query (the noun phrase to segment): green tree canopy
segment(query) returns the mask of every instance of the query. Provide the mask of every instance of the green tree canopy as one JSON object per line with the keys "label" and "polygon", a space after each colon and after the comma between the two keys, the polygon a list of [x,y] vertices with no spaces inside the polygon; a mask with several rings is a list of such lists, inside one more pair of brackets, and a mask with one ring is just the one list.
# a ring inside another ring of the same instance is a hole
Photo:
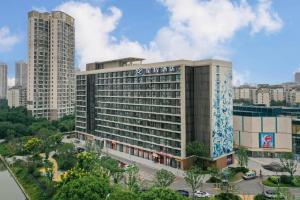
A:
{"label": "green tree canopy", "polygon": [[186,151],[187,149],[187,154],[190,155],[194,155],[200,157],[207,157],[209,153],[209,148],[205,145],[197,141],[195,141],[189,144],[188,145]]}
{"label": "green tree canopy", "polygon": [[106,199],[106,198],[111,191],[111,188],[109,184],[109,181],[110,180],[89,175],[91,176],[84,176],[70,181],[58,188],[56,195],[54,196],[54,200],[102,200]]}
{"label": "green tree canopy", "polygon": [[171,185],[174,181],[176,177],[173,173],[164,169],[160,169],[162,170],[157,171],[155,175],[155,185],[159,187],[167,187]]}
{"label": "green tree canopy", "polygon": [[101,159],[100,165],[106,169],[109,170],[110,175],[113,179],[114,183],[119,183],[119,182],[122,178],[125,171],[125,170],[120,167],[118,161],[115,160],[110,157],[107,156],[102,158]]}
{"label": "green tree canopy", "polygon": [[98,160],[96,154],[88,152],[83,152],[79,154],[78,154],[77,158],[78,162],[77,160],[77,166],[75,167],[82,169],[86,171],[92,171],[90,170],[94,169],[95,165],[96,164]]}
{"label": "green tree canopy", "polygon": [[238,162],[241,167],[247,167],[249,158],[248,157],[247,149],[243,147],[241,147],[236,151],[237,159],[238,157]]}
{"label": "green tree canopy", "polygon": [[34,138],[29,139],[24,146],[24,150],[29,153],[31,153],[35,155],[39,154],[41,150],[42,146],[42,140],[36,137],[32,137]]}
{"label": "green tree canopy", "polygon": [[117,189],[116,189],[108,196],[107,200],[139,200],[139,198],[138,194],[132,192],[127,190]]}
{"label": "green tree canopy", "polygon": [[188,199],[184,197],[172,190],[168,188],[167,188],[154,187],[149,190],[145,192],[141,193],[141,200],[186,200]]}
{"label": "green tree canopy", "polygon": [[187,184],[191,187],[192,191],[192,199],[195,199],[195,195],[194,194],[197,189],[202,186],[204,175],[200,169],[195,167],[187,171],[184,178]]}
{"label": "green tree canopy", "polygon": [[285,171],[289,173],[292,178],[293,178],[294,175],[297,169],[298,164],[293,153],[287,153],[283,154],[280,158],[280,161],[282,166]]}

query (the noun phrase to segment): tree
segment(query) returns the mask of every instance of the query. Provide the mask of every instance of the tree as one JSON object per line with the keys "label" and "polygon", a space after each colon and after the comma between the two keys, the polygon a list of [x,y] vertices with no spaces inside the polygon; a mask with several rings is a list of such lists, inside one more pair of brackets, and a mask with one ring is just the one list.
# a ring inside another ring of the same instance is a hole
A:
{"label": "tree", "polygon": [[74,179],[60,186],[55,196],[54,195],[54,200],[71,200],[69,199],[76,200],[101,200],[106,198],[111,191],[111,188],[109,184],[109,180],[107,179],[96,177],[97,176],[87,175],[89,176],[85,176],[75,179]]}
{"label": "tree", "polygon": [[230,193],[221,193],[215,196],[215,198],[217,200],[240,200],[242,199],[238,196],[234,194]]}
{"label": "tree", "polygon": [[57,134],[50,135],[50,136],[45,138],[44,147],[44,151],[46,155],[46,159],[48,159],[49,155],[49,154],[52,150],[56,151],[57,148],[61,143],[63,136],[61,133],[55,133]]}
{"label": "tree", "polygon": [[90,171],[95,167],[95,163],[96,165],[98,158],[97,160],[96,154],[88,152],[83,152],[79,154],[78,153],[77,160],[78,160],[77,164],[76,168],[77,167],[86,171]]}
{"label": "tree", "polygon": [[110,157],[106,156],[107,157],[102,157],[101,160],[100,165],[106,169],[109,170],[109,175],[113,178],[113,182],[116,184],[118,184],[121,180],[123,177],[124,172],[125,170],[119,166],[119,165],[118,161],[115,160]]}
{"label": "tree", "polygon": [[242,147],[241,148],[237,150],[236,155],[237,153],[238,162],[241,167],[247,167],[249,158],[248,157],[247,151],[246,148]]}
{"label": "tree", "polygon": [[137,192],[139,188],[139,179],[138,175],[139,169],[136,165],[129,165],[126,171],[126,176],[127,174],[125,181],[125,183],[130,191]]}
{"label": "tree", "polygon": [[64,143],[60,145],[57,148],[57,154],[59,155],[68,156],[74,154],[76,152],[75,147],[75,145],[71,143]]}
{"label": "tree", "polygon": [[160,169],[162,170],[157,171],[155,175],[155,185],[159,187],[167,187],[171,185],[174,181],[176,177],[173,173],[168,171],[164,169]]}
{"label": "tree", "polygon": [[192,199],[195,199],[195,195],[194,194],[197,189],[202,186],[203,181],[204,177],[204,175],[199,168],[194,167],[187,171],[184,178],[187,184],[191,187],[192,191]]}
{"label": "tree", "polygon": [[187,150],[187,155],[192,156],[196,156],[196,160],[194,165],[199,166],[203,169],[205,167],[204,162],[204,158],[208,157],[209,153],[209,148],[205,145],[204,144],[197,141],[195,141],[187,145],[187,147],[186,152]]}
{"label": "tree", "polygon": [[42,146],[42,140],[36,137],[32,137],[34,138],[29,139],[24,146],[24,150],[29,153],[31,153],[35,156],[39,154]]}
{"label": "tree", "polygon": [[76,153],[75,147],[74,144],[70,143],[62,143],[64,144],[60,144],[57,148],[56,155],[54,156],[58,163],[60,169],[63,170],[68,170],[75,166],[77,161],[75,153]]}
{"label": "tree", "polygon": [[207,157],[209,152],[207,146],[197,141],[195,141],[193,142],[188,145],[186,150],[188,155],[192,155],[200,157]]}
{"label": "tree", "polygon": [[113,192],[108,196],[107,200],[139,200],[139,198],[137,194],[132,192],[133,191],[129,191],[120,189],[115,189],[114,192]]}
{"label": "tree", "polygon": [[141,193],[141,200],[186,200],[188,199],[184,197],[172,190],[168,188],[167,188],[154,187],[149,190],[145,192]]}
{"label": "tree", "polygon": [[295,157],[293,153],[287,153],[283,154],[280,158],[280,161],[282,166],[285,171],[289,173],[292,179],[293,179],[293,177],[297,169],[297,159],[296,161]]}

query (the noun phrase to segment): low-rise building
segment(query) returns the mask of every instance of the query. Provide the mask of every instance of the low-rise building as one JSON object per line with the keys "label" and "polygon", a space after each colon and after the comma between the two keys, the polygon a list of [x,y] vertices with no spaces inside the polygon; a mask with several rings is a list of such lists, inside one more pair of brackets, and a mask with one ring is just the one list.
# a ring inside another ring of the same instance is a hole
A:
{"label": "low-rise building", "polygon": [[256,102],[256,92],[257,88],[249,85],[242,85],[242,86],[234,88],[234,99],[241,102],[249,102],[247,103],[255,104]]}
{"label": "low-rise building", "polygon": [[270,86],[270,97],[271,101],[278,102],[286,101],[285,100],[285,91],[283,86],[279,85],[274,85]]}
{"label": "low-rise building", "polygon": [[270,90],[269,85],[260,85],[257,90],[256,94],[257,98],[256,99],[256,103],[262,105],[270,106],[270,100],[271,102],[270,94]]}
{"label": "low-rise building", "polygon": [[298,155],[300,155],[300,107],[275,107],[253,106],[239,106],[235,105],[234,108],[233,124],[234,130],[234,143],[236,147],[246,147],[250,155],[256,157],[279,157],[282,153],[289,152],[293,152]]}

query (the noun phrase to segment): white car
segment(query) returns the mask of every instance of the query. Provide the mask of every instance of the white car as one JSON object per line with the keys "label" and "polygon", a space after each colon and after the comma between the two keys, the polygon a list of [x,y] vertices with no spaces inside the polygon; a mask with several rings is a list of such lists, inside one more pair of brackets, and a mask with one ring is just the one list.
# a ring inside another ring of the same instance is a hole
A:
{"label": "white car", "polygon": [[200,198],[206,197],[210,197],[211,196],[208,192],[202,191],[197,191],[193,194],[197,197]]}

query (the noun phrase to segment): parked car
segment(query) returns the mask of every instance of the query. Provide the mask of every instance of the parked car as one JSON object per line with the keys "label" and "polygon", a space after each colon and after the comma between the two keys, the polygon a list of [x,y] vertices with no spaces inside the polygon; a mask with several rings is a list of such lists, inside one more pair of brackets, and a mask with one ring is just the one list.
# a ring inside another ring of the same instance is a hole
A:
{"label": "parked car", "polygon": [[81,147],[77,147],[77,152],[80,153],[85,151],[85,148]]}
{"label": "parked car", "polygon": [[255,171],[250,171],[246,173],[243,177],[244,181],[245,180],[255,179],[257,176]]}
{"label": "parked car", "polygon": [[[278,197],[278,193],[274,190],[268,190],[264,191],[264,196],[270,199],[274,199]],[[282,193],[279,193],[279,198],[283,200],[285,200],[286,199]]]}
{"label": "parked car", "polygon": [[208,192],[202,191],[197,191],[193,194],[197,197],[200,198],[206,197],[210,197],[211,196]]}
{"label": "parked car", "polygon": [[78,139],[74,139],[74,143],[79,144],[80,142],[80,140]]}
{"label": "parked car", "polygon": [[189,192],[185,190],[177,190],[175,191],[183,196],[188,197],[189,197]]}

